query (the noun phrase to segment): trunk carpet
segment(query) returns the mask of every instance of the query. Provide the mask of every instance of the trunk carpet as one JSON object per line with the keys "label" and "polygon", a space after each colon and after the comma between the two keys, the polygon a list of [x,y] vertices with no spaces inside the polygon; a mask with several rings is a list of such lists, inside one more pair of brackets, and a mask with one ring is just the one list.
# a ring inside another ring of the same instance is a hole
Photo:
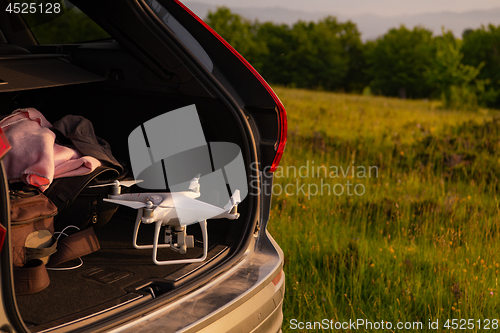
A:
{"label": "trunk carpet", "polygon": [[[152,250],[148,249],[142,250],[133,249],[132,240],[134,221],[129,216],[135,217],[135,213],[125,209],[125,215],[119,211],[114,218],[103,227],[96,231],[101,247],[99,251],[83,257],[83,265],[77,269],[58,271],[49,271],[50,283],[48,288],[36,294],[17,297],[17,304],[23,319],[27,325],[39,325],[80,312],[127,294],[126,288],[139,282],[153,278],[162,278],[180,268],[183,265],[172,265],[158,266],[152,263]],[[181,255],[169,249],[160,249],[158,260],[189,258],[197,257],[202,255],[202,248],[198,246],[189,250],[187,255]],[[139,234],[139,244],[152,244],[154,225],[142,225]],[[190,227],[188,233],[198,234],[199,227],[195,225]],[[201,236],[195,236],[197,240],[201,240]]]}

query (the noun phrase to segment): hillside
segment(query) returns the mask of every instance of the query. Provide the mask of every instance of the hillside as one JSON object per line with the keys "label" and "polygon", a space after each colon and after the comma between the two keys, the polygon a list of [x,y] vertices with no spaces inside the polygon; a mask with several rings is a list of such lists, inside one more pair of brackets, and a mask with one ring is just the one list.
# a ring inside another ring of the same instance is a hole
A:
{"label": "hillside", "polygon": [[438,321],[444,330],[448,318],[476,318],[484,326],[483,318],[497,319],[500,302],[500,290],[496,282],[499,271],[500,225],[498,194],[500,174],[498,170],[500,133],[500,119],[497,111],[461,112],[443,110],[434,102],[351,95],[281,88],[275,89],[287,109],[289,134],[287,148],[275,176],[273,205],[268,228],[285,253],[286,294],[284,308],[284,332],[292,332],[297,324],[329,318],[333,323],[359,319],[372,322],[390,323],[395,330],[398,322],[421,323],[426,329],[429,321]]}

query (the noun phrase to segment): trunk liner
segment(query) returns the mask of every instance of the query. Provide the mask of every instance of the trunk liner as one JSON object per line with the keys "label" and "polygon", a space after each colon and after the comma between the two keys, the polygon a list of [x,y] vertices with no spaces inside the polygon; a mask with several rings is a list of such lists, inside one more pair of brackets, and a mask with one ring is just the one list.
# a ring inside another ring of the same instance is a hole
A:
{"label": "trunk liner", "polygon": [[[152,261],[152,250],[147,249],[141,250],[134,249],[132,245],[132,234],[135,220],[125,219],[117,214],[110,222],[96,231],[101,246],[100,250],[84,257],[82,266],[76,269],[59,271],[49,271],[50,283],[48,288],[36,294],[17,297],[17,303],[23,319],[27,324],[39,325],[80,312],[127,294],[126,288],[145,280],[163,278],[185,265],[173,265],[157,266]],[[202,255],[202,247],[198,246],[188,250],[187,255],[181,255],[168,249],[160,249],[158,258],[162,260],[173,259],[194,258]],[[141,225],[138,240],[139,244],[151,243],[154,225]],[[197,235],[199,227],[191,226],[187,233],[195,234],[195,239],[202,239]]]}

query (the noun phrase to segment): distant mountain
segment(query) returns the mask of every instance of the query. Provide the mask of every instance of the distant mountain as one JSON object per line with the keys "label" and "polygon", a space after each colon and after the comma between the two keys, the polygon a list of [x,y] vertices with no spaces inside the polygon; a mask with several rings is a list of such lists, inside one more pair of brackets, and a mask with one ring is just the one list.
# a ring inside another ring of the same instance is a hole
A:
{"label": "distant mountain", "polygon": [[[268,8],[254,7],[230,7],[231,11],[251,20],[255,20],[256,19],[262,22],[271,21],[277,23],[284,23],[290,25],[300,20],[307,21],[316,21],[329,15],[335,15],[335,13],[327,14],[319,12],[308,12],[296,10],[292,10],[281,7],[272,7]],[[183,3],[199,16],[202,18],[206,18],[209,10],[215,11],[218,7],[210,4],[187,1],[183,1]]]}
{"label": "distant mountain", "polygon": [[364,15],[353,18],[352,21],[356,23],[363,35],[363,39],[374,39],[383,34],[389,29],[393,27],[397,27],[403,24],[408,28],[412,28],[416,26],[421,26],[433,31],[435,35],[440,35],[443,27],[446,31],[451,30],[455,36],[461,38],[463,31],[469,28],[476,29],[484,25],[492,24],[496,26],[500,25],[500,7],[492,10],[484,10],[470,11],[462,13],[445,12],[411,15],[404,15],[397,17],[384,17],[372,15]]}
{"label": "distant mountain", "polygon": [[[384,34],[391,28],[398,27],[402,24],[409,28],[420,26],[424,27],[433,31],[435,35],[440,35],[442,26],[447,30],[451,30],[456,37],[461,37],[464,30],[469,28],[476,29],[484,25],[492,24],[496,26],[500,25],[500,7],[489,10],[477,10],[460,13],[450,12],[444,12],[395,16],[381,16],[369,14],[365,15],[348,17],[340,13],[310,12],[286,9],[281,7],[260,8],[254,7],[231,7],[231,11],[251,20],[257,19],[262,22],[271,21],[275,23],[284,23],[290,25],[300,20],[307,21],[317,21],[329,15],[337,17],[339,21],[343,22],[349,20],[356,23],[362,35],[363,40],[375,39]],[[186,1],[185,4],[194,12],[202,18],[206,18],[209,10],[216,11],[216,6],[196,2]]]}

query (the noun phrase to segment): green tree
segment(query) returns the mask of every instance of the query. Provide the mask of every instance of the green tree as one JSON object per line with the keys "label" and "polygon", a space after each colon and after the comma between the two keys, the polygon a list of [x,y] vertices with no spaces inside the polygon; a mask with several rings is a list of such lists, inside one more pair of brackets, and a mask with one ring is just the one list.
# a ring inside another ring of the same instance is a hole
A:
{"label": "green tree", "polygon": [[330,29],[335,32],[336,36],[339,40],[343,50],[343,57],[348,58],[348,70],[342,83],[342,88],[351,92],[361,92],[368,82],[364,69],[366,65],[365,48],[361,40],[361,35],[355,23],[348,21],[343,23],[339,22],[333,17],[329,17],[319,23],[325,24]]}
{"label": "green tree", "polygon": [[481,70],[478,76],[489,87],[479,96],[478,96],[480,103],[490,106],[500,108],[500,25],[496,27],[490,24],[488,27],[483,26],[475,30],[467,29],[463,35],[463,43],[461,50],[463,54],[463,64],[479,67],[483,63]]}
{"label": "green tree", "polygon": [[289,85],[292,83],[294,74],[294,68],[290,66],[292,60],[290,59],[294,43],[294,37],[290,27],[284,24],[280,25],[276,25],[270,22],[266,22],[258,25],[257,38],[265,43],[265,52],[261,53],[258,63],[260,67],[256,67],[268,81],[276,84]]}
{"label": "green tree", "polygon": [[388,96],[399,96],[403,98],[409,97],[414,98],[428,97],[433,88],[427,84],[425,73],[432,65],[435,53],[435,48],[432,44],[432,32],[421,27],[416,27],[412,30],[407,29],[403,24],[399,29],[392,28],[383,36],[376,41],[367,51],[368,74],[372,78],[371,85],[372,90],[377,93]]}
{"label": "green tree", "polygon": [[[362,53],[362,45],[359,32],[353,22],[340,23],[333,17],[328,17],[317,23],[300,21],[291,26],[268,23],[251,22],[232,12],[227,7],[221,7],[215,12],[210,12],[206,19],[207,23],[234,47],[268,80],[273,83],[308,88],[319,88],[329,90],[338,90],[352,87],[356,87],[356,82],[360,80],[360,68]],[[361,90],[364,84],[357,83],[357,90]]]}
{"label": "green tree", "polygon": [[336,90],[341,88],[349,68],[348,66],[349,60],[342,46],[341,40],[337,35],[337,31],[331,27],[336,25],[336,20],[333,18],[328,18],[318,23],[297,22],[292,28],[292,45],[288,59],[288,66],[293,69],[292,82],[299,87],[314,88],[319,88],[329,90]]}
{"label": "green tree", "polygon": [[436,54],[433,65],[425,73],[429,83],[437,90],[441,97],[444,107],[450,109],[464,109],[473,110],[478,108],[478,96],[484,93],[485,81],[477,78],[484,63],[480,63],[477,67],[464,64],[462,62],[463,55],[460,50],[462,42],[454,38],[452,32],[445,32],[443,28],[443,36],[435,38]]}
{"label": "green tree", "polygon": [[256,38],[258,25],[258,22],[253,23],[237,14],[233,13],[226,7],[219,7],[215,12],[209,11],[209,12],[205,21],[230,44],[258,70],[263,66],[260,62],[263,54],[267,53],[266,43]]}
{"label": "green tree", "polygon": [[338,90],[345,89],[347,82],[354,82],[355,77],[353,73],[351,81],[347,80],[350,68],[350,55],[359,50],[361,45],[359,34],[352,23],[344,24],[338,23],[335,17],[328,17],[316,23],[299,21],[291,27],[284,25],[275,25],[269,22],[259,25],[257,37],[266,43],[267,51],[262,62],[262,73],[270,82],[307,88],[317,88],[329,90]]}

